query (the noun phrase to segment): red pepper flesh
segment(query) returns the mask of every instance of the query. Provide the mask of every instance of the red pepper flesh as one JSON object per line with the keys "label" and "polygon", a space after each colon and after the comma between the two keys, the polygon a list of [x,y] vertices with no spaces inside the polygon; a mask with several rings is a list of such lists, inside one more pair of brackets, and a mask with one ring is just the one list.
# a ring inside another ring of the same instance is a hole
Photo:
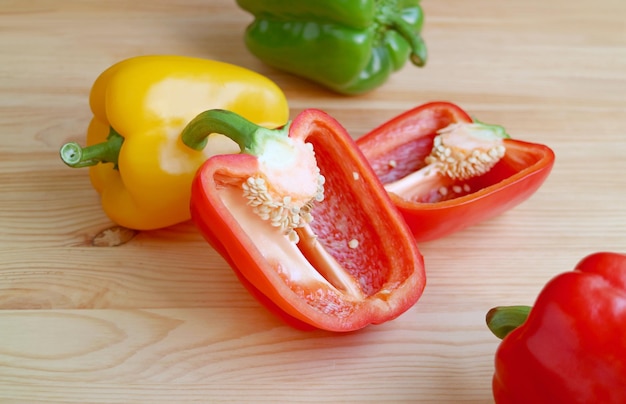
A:
{"label": "red pepper flesh", "polygon": [[[461,181],[440,177],[438,181],[420,185],[429,189],[420,200],[411,200],[390,192],[391,198],[404,217],[418,242],[437,239],[496,216],[516,206],[531,196],[543,184],[553,167],[554,153],[550,148],[544,145],[505,138],[506,154],[488,173],[467,180]],[[472,123],[472,118],[457,105],[446,102],[432,102],[416,107],[397,116],[358,139],[357,143],[383,183],[388,184],[424,167],[426,157],[431,151],[436,132],[454,123]],[[442,189],[446,190],[458,189],[458,191],[442,193]]]}
{"label": "red pepper flesh", "polygon": [[[297,245],[252,213],[237,188],[244,179],[259,171],[259,158],[249,154],[216,155],[208,159],[198,172],[192,186],[191,217],[207,240],[228,262],[242,282],[259,301],[294,327],[302,329],[318,328],[333,331],[351,331],[390,320],[405,312],[419,299],[426,284],[423,261],[409,229],[354,141],[340,124],[322,111],[309,109],[298,115],[289,126],[289,138],[312,144],[320,173],[325,177],[324,200],[313,204],[310,228],[318,241],[300,240]],[[329,261],[335,261],[357,287],[348,290],[334,279],[335,273],[329,273]],[[305,273],[311,267],[318,271],[318,275]]]}
{"label": "red pepper flesh", "polygon": [[505,336],[496,352],[493,392],[496,402],[504,404],[525,403],[592,403],[615,404],[626,403],[626,255],[609,252],[598,252],[590,255],[581,260],[573,271],[558,275],[546,284],[538,297],[525,322]]}

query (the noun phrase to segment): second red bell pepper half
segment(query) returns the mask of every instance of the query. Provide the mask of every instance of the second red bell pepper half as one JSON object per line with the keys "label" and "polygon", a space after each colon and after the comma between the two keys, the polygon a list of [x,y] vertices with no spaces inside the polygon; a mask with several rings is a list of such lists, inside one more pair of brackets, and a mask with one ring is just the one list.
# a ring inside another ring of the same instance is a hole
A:
{"label": "second red bell pepper half", "polygon": [[182,134],[183,142],[194,148],[201,148],[204,137],[210,133],[222,133],[239,143],[242,153],[218,155],[209,158],[198,171],[192,186],[191,212],[192,218],[211,245],[224,257],[244,284],[256,298],[294,327],[305,329],[317,328],[332,331],[351,331],[396,318],[412,306],[421,295],[425,284],[423,260],[409,229],[355,143],[339,123],[321,111],[309,109],[301,113],[286,127],[273,130],[260,127],[231,112],[212,110],[200,115],[189,124]]}
{"label": "second red bell pepper half", "polygon": [[[357,140],[358,145],[389,192],[394,203],[402,213],[418,242],[437,239],[500,214],[529,198],[543,183],[551,171],[554,161],[554,152],[547,146],[509,138],[502,127],[474,122],[470,116],[457,105],[447,102],[434,102],[424,104],[403,113],[376,128]],[[450,142],[464,145],[468,150],[438,144],[445,135]],[[457,176],[444,175],[446,170],[457,171]]]}
{"label": "second red bell pepper half", "polygon": [[618,404],[626,403],[626,255],[612,252],[599,252],[587,256],[580,261],[574,271],[566,272],[556,276],[544,287],[532,308],[524,306],[496,307],[487,314],[487,323],[495,335],[503,339],[496,353],[493,392],[496,404],[557,403],[585,404],[589,403]]}

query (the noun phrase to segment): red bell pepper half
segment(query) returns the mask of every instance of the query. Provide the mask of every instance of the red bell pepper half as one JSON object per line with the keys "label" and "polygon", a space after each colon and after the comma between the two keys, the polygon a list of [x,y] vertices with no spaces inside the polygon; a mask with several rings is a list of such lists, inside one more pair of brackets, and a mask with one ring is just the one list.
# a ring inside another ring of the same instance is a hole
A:
{"label": "red bell pepper half", "polygon": [[339,123],[321,111],[310,109],[301,113],[286,127],[272,130],[260,127],[231,112],[218,110],[207,111],[192,121],[183,132],[182,139],[189,147],[202,148],[207,134],[218,133],[228,136],[240,146],[241,153],[218,155],[209,158],[199,170],[192,185],[191,213],[194,221],[207,240],[228,262],[242,282],[259,301],[296,328],[308,329],[315,328],[333,331],[350,331],[394,319],[412,306],[421,295],[425,284],[423,260],[409,229],[355,143]]}
{"label": "red bell pepper half", "polygon": [[598,252],[590,255],[581,260],[573,271],[560,274],[547,283],[532,308],[523,306],[499,307],[492,309],[487,316],[487,323],[495,335],[503,339],[496,353],[493,392],[496,403],[587,403],[620,404],[626,403],[626,255],[612,252]]}
{"label": "red bell pepper half", "polygon": [[[544,182],[551,170],[554,162],[554,152],[547,146],[510,139],[502,127],[473,122],[471,117],[457,105],[446,102],[434,102],[422,105],[405,112],[376,128],[357,140],[358,145],[389,192],[394,203],[402,213],[417,241],[434,240],[498,215],[528,199]],[[447,164],[447,160],[457,165],[443,169],[437,168],[437,164]],[[457,171],[460,167],[464,171],[451,176],[445,173]],[[446,136],[442,143],[436,138]],[[432,156],[439,149],[438,155]]]}

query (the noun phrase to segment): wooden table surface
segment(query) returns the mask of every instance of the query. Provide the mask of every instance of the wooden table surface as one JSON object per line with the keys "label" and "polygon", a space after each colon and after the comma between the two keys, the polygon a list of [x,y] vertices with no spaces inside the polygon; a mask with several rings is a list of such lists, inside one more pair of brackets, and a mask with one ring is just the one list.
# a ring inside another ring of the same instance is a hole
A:
{"label": "wooden table surface", "polygon": [[[406,66],[378,90],[360,97],[344,98],[262,64],[245,50],[241,34],[251,18],[231,0],[138,1],[20,1],[0,0],[0,402],[100,403],[273,402],[492,402],[490,386],[497,340],[487,329],[483,319],[488,309],[497,304],[532,304],[544,283],[556,274],[570,269],[585,255],[599,250],[626,251],[626,3],[622,0],[575,1],[545,0],[502,2],[482,0],[422,1],[427,17],[424,33],[431,55],[424,70]],[[218,254],[205,243],[191,222],[139,234],[118,233],[103,213],[86,171],[66,168],[58,157],[58,147],[66,141],[82,141],[91,115],[87,101],[92,82],[103,69],[126,57],[158,53],[172,53],[226,61],[266,74],[284,89],[293,114],[309,107],[322,108],[339,120],[355,138],[390,118],[425,101],[445,100],[457,103],[480,120],[505,126],[514,138],[550,145],[558,156],[551,176],[531,199],[500,216],[440,240],[419,244],[427,264],[428,284],[421,300],[399,319],[354,333],[300,332],[283,325],[250,297]]]}

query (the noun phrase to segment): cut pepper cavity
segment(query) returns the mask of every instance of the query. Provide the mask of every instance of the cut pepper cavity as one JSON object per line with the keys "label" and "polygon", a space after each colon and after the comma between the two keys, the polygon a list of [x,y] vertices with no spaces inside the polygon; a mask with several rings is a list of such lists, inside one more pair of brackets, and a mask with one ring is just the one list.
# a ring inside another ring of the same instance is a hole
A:
{"label": "cut pepper cavity", "polygon": [[357,143],[390,195],[392,200],[409,225],[417,241],[427,241],[437,239],[496,216],[512,208],[530,197],[543,183],[551,171],[554,161],[554,153],[548,146],[510,138],[502,126],[485,124],[474,120],[457,105],[447,102],[433,102],[418,106],[391,119],[358,139]]}

